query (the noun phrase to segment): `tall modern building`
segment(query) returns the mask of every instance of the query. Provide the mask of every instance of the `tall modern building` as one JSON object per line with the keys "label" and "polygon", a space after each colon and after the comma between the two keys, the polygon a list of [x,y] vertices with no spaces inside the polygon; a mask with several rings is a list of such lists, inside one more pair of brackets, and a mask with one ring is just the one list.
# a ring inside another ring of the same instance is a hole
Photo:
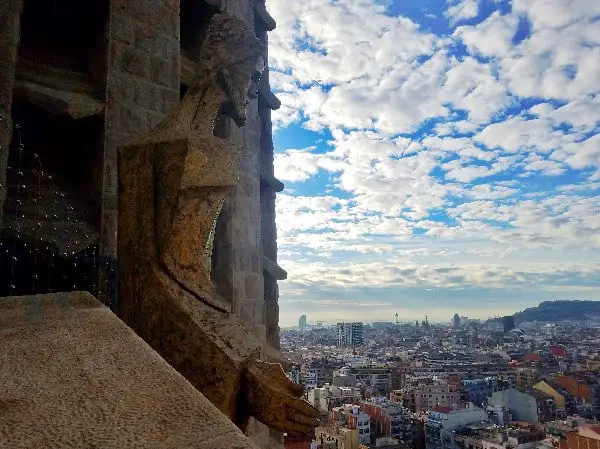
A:
{"label": "tall modern building", "polygon": [[502,319],[503,324],[504,332],[508,332],[513,329],[515,328],[514,317],[509,315],[510,316],[504,316]]}
{"label": "tall modern building", "polygon": [[343,347],[355,347],[364,345],[363,328],[363,322],[353,322],[351,323],[337,323],[338,333],[338,346]]}
{"label": "tall modern building", "polygon": [[307,326],[307,316],[305,315],[301,315],[299,318],[298,326],[300,330],[304,330]]}
{"label": "tall modern building", "polygon": [[460,327],[461,320],[459,314],[455,314],[453,318],[453,326],[456,328]]}

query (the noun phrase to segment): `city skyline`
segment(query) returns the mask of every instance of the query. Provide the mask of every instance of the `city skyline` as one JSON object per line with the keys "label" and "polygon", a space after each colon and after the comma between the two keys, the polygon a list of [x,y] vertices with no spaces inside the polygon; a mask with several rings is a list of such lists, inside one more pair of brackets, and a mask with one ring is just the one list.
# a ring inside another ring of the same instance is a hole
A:
{"label": "city skyline", "polygon": [[[380,318],[382,319],[364,320],[350,320],[342,318],[333,321],[323,320],[318,316],[311,316],[307,314],[303,314],[296,318],[296,325],[286,325],[282,323],[281,328],[296,328],[309,327],[317,325],[334,326],[340,323],[344,323],[349,324],[353,322],[368,323],[391,323],[400,325],[413,324],[417,321],[420,323],[426,320],[431,324],[444,324],[453,325],[454,314],[447,319],[442,318],[438,319],[433,319],[428,315],[424,315],[421,317],[416,317],[413,319],[402,319],[399,314],[397,320],[395,315],[390,319]],[[459,314],[461,323],[464,324],[463,319],[467,318],[470,320],[477,320],[484,322],[490,319],[502,319],[505,315],[497,314],[483,318],[474,317],[462,315]],[[508,315],[512,316],[513,314]]]}
{"label": "city skyline", "polygon": [[[335,311],[332,315],[303,312],[302,313],[287,319],[288,311],[283,316],[280,312],[280,326],[283,328],[289,328],[298,327],[298,319],[305,316],[308,327],[314,325],[318,322],[327,325],[335,325],[340,322],[352,322],[354,321],[368,323],[387,322],[396,323],[396,313],[398,313],[398,324],[410,324],[418,320],[420,324],[427,316],[429,323],[438,324],[442,323],[447,324],[452,323],[454,314],[458,313],[462,322],[463,317],[467,317],[471,320],[478,320],[485,321],[489,319],[500,319],[507,315],[511,316],[528,308],[536,307],[543,301],[533,302],[516,309],[511,309],[505,308],[489,314],[481,313],[483,310],[488,311],[487,307],[474,308],[470,314],[467,309],[463,310],[453,309],[454,305],[450,305],[442,311],[438,310],[410,311],[404,316],[397,310],[391,310],[391,315],[385,315],[380,314],[379,309],[358,315],[350,314],[340,315],[335,318]],[[555,298],[549,301],[560,301],[560,299]],[[450,310],[451,313],[446,312]]]}
{"label": "city skyline", "polygon": [[270,83],[283,105],[274,115],[275,174],[287,187],[277,198],[279,264],[288,271],[288,279],[280,284],[280,324],[293,325],[301,313],[320,316],[323,321],[387,319],[397,313],[408,321],[429,314],[432,320],[447,320],[460,307],[463,314],[478,318],[512,313],[554,298],[599,300],[600,283],[600,97],[598,93],[600,41],[596,32],[600,3],[590,0],[493,0],[350,0],[343,2],[312,0],[294,3],[269,1],[268,6],[279,26],[269,37]]}

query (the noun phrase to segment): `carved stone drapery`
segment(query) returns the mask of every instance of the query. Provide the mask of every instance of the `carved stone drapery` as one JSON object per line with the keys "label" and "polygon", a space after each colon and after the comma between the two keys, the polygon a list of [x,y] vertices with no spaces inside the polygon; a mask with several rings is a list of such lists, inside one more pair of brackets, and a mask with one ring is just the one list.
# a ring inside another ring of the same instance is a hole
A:
{"label": "carved stone drapery", "polygon": [[227,138],[228,119],[232,119],[239,127],[244,125],[248,89],[252,90],[261,66],[259,42],[241,19],[221,13],[212,19],[199,56],[197,77],[177,109],[153,131],[121,148],[119,154],[119,217],[118,240],[119,268],[119,315],[129,325],[237,425],[243,429],[251,416],[278,430],[304,434],[317,425],[315,410],[301,398],[302,388],[288,380],[279,365],[259,361],[261,344],[247,327],[231,314],[231,303],[218,295],[210,277],[210,264],[214,226],[223,201],[238,180],[240,148]]}

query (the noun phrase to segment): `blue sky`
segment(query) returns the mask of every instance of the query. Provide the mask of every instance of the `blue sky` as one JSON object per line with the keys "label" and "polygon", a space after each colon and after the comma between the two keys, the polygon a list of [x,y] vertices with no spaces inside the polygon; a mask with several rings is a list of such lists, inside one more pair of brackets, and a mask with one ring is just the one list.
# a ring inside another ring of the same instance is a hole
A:
{"label": "blue sky", "polygon": [[268,0],[268,7],[279,26],[269,37],[272,89],[282,101],[282,107],[274,113],[275,175],[287,185],[277,200],[280,263],[290,275],[280,286],[280,323],[293,326],[301,313],[312,320],[391,320],[396,312],[405,321],[429,316],[431,320],[449,321],[454,313],[479,318],[516,311],[550,299],[600,299],[600,2],[593,0],[311,0],[299,2]]}

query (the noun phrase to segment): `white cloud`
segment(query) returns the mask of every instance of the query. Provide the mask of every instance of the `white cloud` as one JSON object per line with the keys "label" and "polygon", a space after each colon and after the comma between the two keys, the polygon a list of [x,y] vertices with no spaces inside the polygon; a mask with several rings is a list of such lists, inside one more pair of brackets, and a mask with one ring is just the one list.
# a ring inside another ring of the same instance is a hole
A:
{"label": "white cloud", "polygon": [[572,142],[562,147],[552,155],[557,159],[562,160],[573,168],[578,169],[593,167],[600,167],[600,134],[595,135],[582,141],[576,142]]}
{"label": "white cloud", "polygon": [[459,21],[472,18],[477,16],[479,9],[478,0],[460,0],[459,3],[449,7],[446,12],[446,16],[450,19],[451,23],[456,23]]}
{"label": "white cloud", "polygon": [[[600,273],[600,264],[591,264],[547,263],[541,262],[506,265],[496,263],[482,264],[466,264],[442,263],[431,265],[408,263],[393,259],[388,261],[360,263],[341,263],[334,268],[320,263],[309,264],[286,261],[286,268],[295,275],[291,279],[294,285],[315,286],[322,288],[344,288],[355,285],[370,287],[432,288],[459,289],[464,287],[493,289],[516,288],[527,290],[535,288],[537,283],[545,284],[545,288],[567,287],[564,282],[572,277],[582,277],[590,281],[590,289],[597,288],[597,277]],[[580,285],[572,289],[585,290]]]}
{"label": "white cloud", "polygon": [[[277,195],[279,246],[290,273],[290,289],[303,295],[309,287],[344,288],[349,285],[377,287],[411,288],[421,286],[436,288],[502,287],[586,291],[598,272],[596,251],[600,248],[600,198],[593,195],[600,177],[600,27],[592,18],[600,13],[600,2],[593,0],[512,0],[512,11],[494,13],[476,25],[463,25],[480,13],[477,0],[453,1],[444,13],[452,24],[461,24],[450,37],[435,35],[409,18],[392,16],[382,3],[369,0],[309,0],[302,2],[269,2],[269,9],[278,22],[278,29],[269,36],[272,85],[284,105],[273,113],[274,125],[281,128],[296,122],[311,130],[331,132],[332,139],[317,150],[279,148],[275,159],[276,175],[283,180],[301,183],[294,194]],[[313,194],[318,179],[328,176],[327,194]],[[529,36],[517,35],[527,22],[532,26]],[[412,134],[425,124],[425,134]],[[456,53],[462,43],[468,52]]]}
{"label": "white cloud", "polygon": [[488,126],[475,136],[476,141],[490,148],[500,148],[509,153],[523,152],[532,150],[541,152],[548,153],[556,149],[565,142],[571,139],[561,131],[554,130],[551,122],[543,119],[537,119],[527,120],[521,117],[514,117],[501,122],[495,123]]}
{"label": "white cloud", "polygon": [[459,160],[454,160],[441,166],[446,172],[446,178],[464,183],[469,183],[476,179],[481,178],[488,177],[501,171],[503,167],[495,166],[490,167],[477,165],[463,165]]}
{"label": "white cloud", "polygon": [[600,13],[600,4],[595,0],[513,0],[512,4],[512,8],[515,13],[526,15],[532,23],[534,31],[547,28],[560,29],[568,25],[583,19],[592,18]]}
{"label": "white cloud", "polygon": [[512,49],[512,40],[516,33],[518,22],[518,18],[512,15],[502,15],[498,12],[494,12],[490,17],[483,22],[475,26],[460,26],[454,33],[454,37],[461,39],[473,54],[479,54],[488,57],[505,57],[509,55]]}
{"label": "white cloud", "polygon": [[529,172],[543,172],[544,175],[549,176],[555,176],[559,175],[564,174],[566,170],[564,166],[561,164],[551,160],[545,159],[541,156],[535,153],[531,153],[524,161],[524,169]]}
{"label": "white cloud", "polygon": [[525,17],[532,25],[533,31],[531,35],[512,50],[509,56],[500,61],[501,77],[513,92],[524,97],[536,97],[566,100],[578,100],[590,93],[598,91],[597,79],[600,75],[600,47],[600,34],[597,23],[592,19],[600,13],[600,4],[594,0],[577,0],[573,1],[555,0],[518,0],[513,3],[513,17]]}
{"label": "white cloud", "polygon": [[288,150],[284,153],[276,154],[274,161],[275,176],[280,180],[293,182],[304,181],[316,173],[319,169],[319,156],[313,153],[314,147],[302,150]]}

